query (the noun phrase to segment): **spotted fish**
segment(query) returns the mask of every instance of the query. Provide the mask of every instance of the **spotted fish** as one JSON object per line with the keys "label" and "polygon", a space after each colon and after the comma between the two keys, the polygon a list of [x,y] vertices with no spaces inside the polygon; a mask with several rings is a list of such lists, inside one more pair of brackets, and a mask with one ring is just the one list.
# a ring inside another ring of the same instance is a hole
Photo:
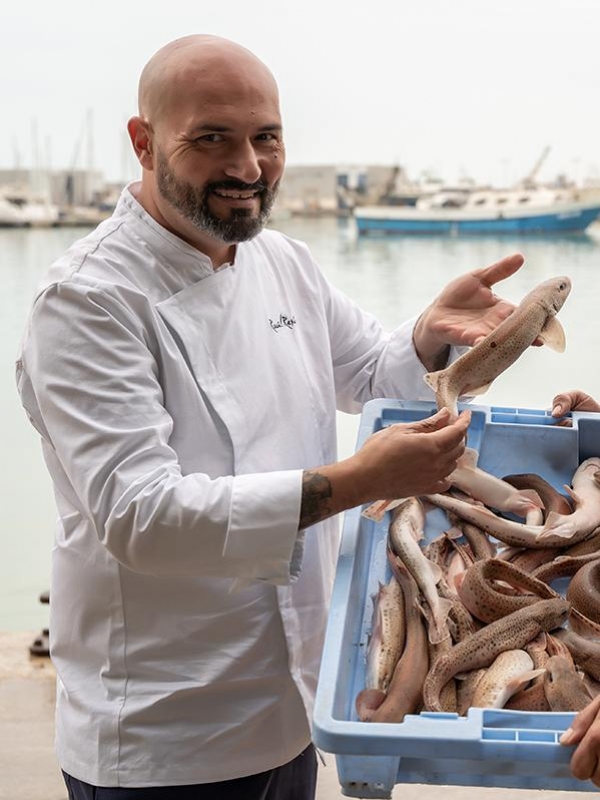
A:
{"label": "spotted fish", "polygon": [[526,295],[514,311],[489,334],[445,369],[425,374],[424,381],[434,390],[438,409],[446,407],[458,415],[457,404],[458,398],[463,395],[483,395],[495,379],[518,359],[526,349],[538,339],[552,349],[562,353],[565,348],[564,330],[556,318],[571,290],[571,281],[567,276],[561,276],[543,282]]}

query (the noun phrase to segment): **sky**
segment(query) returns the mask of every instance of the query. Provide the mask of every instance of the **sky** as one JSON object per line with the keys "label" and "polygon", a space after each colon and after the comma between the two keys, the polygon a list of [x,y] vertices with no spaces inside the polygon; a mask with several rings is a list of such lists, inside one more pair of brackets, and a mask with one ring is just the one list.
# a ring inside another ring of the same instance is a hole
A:
{"label": "sky", "polygon": [[193,33],[211,33],[232,39],[254,51],[274,72],[280,87],[288,164],[401,165],[413,179],[428,171],[452,182],[466,175],[483,184],[508,185],[528,174],[546,147],[551,147],[538,176],[550,180],[561,172],[578,181],[600,178],[600,0],[305,0],[296,3],[285,0],[179,0],[134,2],[130,0],[15,0],[3,3],[0,24],[0,167],[98,168],[111,180],[132,179],[139,171],[125,134],[126,120],[136,113],[137,78],[153,52],[174,38]]}

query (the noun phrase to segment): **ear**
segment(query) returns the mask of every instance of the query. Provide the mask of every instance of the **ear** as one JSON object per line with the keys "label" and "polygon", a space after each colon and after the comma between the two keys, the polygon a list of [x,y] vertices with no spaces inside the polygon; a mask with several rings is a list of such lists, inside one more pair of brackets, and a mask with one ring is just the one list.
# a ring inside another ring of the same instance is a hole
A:
{"label": "ear", "polygon": [[129,135],[135,152],[138,159],[143,168],[150,171],[154,170],[153,158],[152,135],[152,129],[150,123],[138,116],[130,118],[127,125]]}

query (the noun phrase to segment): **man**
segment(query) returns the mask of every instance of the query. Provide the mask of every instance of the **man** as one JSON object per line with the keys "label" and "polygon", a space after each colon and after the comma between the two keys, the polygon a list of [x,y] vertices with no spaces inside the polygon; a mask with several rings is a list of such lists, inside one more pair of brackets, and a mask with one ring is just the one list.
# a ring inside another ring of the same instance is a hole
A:
{"label": "man", "polygon": [[513,256],[453,281],[419,318],[387,336],[377,322],[326,282],[304,245],[264,228],[285,164],[277,88],[269,70],[245,48],[217,37],[189,36],[168,44],[149,61],[139,81],[139,115],[129,121],[129,134],[143,170],[142,180],[125,189],[113,217],[71,248],[50,270],[34,301],[17,369],[22,403],[41,437],[59,511],[51,591],[51,652],[58,671],[57,750],[71,797],[120,800],[238,798],[246,800],[306,800],[314,796],[317,763],[310,742],[310,718],[337,549],[336,513],[377,499],[443,491],[463,449],[469,413],[453,420],[445,410],[420,423],[393,426],[376,434],[352,457],[336,463],[335,408],[357,413],[372,396],[430,397],[422,374],[447,363],[453,345],[472,345],[513,310],[491,292],[492,285],[519,270],[523,256]]}

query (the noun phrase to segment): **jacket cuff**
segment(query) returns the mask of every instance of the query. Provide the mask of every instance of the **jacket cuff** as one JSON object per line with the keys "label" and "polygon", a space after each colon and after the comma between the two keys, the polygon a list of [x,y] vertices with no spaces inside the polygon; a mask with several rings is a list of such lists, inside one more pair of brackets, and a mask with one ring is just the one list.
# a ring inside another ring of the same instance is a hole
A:
{"label": "jacket cuff", "polygon": [[265,581],[275,584],[288,584],[300,573],[304,544],[304,533],[298,530],[301,500],[302,469],[235,476],[233,483],[228,527],[223,550],[223,557],[239,560],[248,560],[249,571],[244,573],[248,579]]}

